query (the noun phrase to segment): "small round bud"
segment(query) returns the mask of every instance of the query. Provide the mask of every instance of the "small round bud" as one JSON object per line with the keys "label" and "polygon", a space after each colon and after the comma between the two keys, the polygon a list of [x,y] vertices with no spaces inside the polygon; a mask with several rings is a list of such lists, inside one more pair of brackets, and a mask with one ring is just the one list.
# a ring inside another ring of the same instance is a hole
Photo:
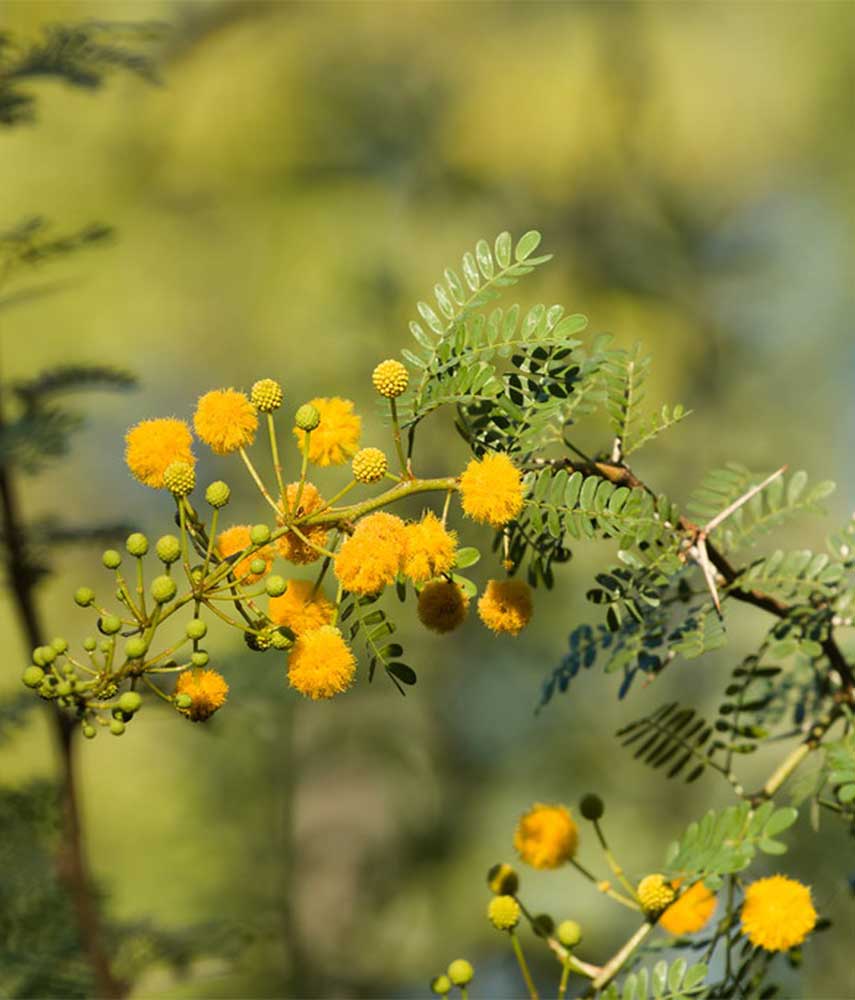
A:
{"label": "small round bud", "polygon": [[444,974],[441,974],[433,979],[430,984],[431,991],[435,994],[441,996],[445,996],[452,990],[452,984],[448,976]]}
{"label": "small round bud", "polygon": [[407,388],[409,377],[407,368],[400,362],[394,359],[387,359],[376,366],[372,374],[372,382],[378,394],[391,399],[400,396]]}
{"label": "small round bud", "polygon": [[43,681],[45,676],[44,672],[40,666],[32,665],[25,669],[22,676],[22,680],[25,686],[35,689],[39,687]]}
{"label": "small round bud", "polygon": [[265,583],[265,589],[268,596],[273,597],[281,596],[287,588],[287,584],[285,580],[282,576],[274,574],[269,577]]}
{"label": "small round bud", "polygon": [[195,618],[188,621],[185,632],[188,638],[195,640],[203,638],[207,632],[207,625],[203,620]]}
{"label": "small round bud", "polygon": [[650,919],[655,919],[676,899],[676,891],[669,881],[661,874],[652,874],[643,878],[639,883],[636,891],[644,914]]}
{"label": "small round bud", "polygon": [[67,697],[71,695],[73,690],[73,687],[70,681],[66,680],[61,680],[56,686],[56,694],[60,697]]}
{"label": "small round bud", "polygon": [[491,891],[498,895],[516,895],[519,887],[519,879],[515,870],[509,865],[505,863],[500,863],[491,867],[487,875],[487,883]]}
{"label": "small round bud", "polygon": [[179,540],[175,535],[167,534],[158,539],[155,550],[158,557],[164,564],[170,565],[180,559],[181,549]]}
{"label": "small round bud", "polygon": [[51,646],[42,646],[37,649],[43,664],[51,664],[57,659],[57,651]]}
{"label": "small round bud", "polygon": [[163,485],[175,496],[182,497],[189,494],[195,486],[195,472],[192,466],[184,462],[172,462],[163,472]]}
{"label": "small round bud", "polygon": [[68,641],[61,637],[55,637],[50,644],[55,651],[59,654],[65,653],[68,648]]}
{"label": "small round bud", "polygon": [[99,648],[101,652],[106,654],[110,652],[113,647],[111,640],[107,639],[102,639],[99,644]]}
{"label": "small round bud", "polygon": [[45,666],[46,664],[42,650],[42,647],[36,647],[32,652],[32,656],[33,662],[37,665],[41,667]]}
{"label": "small round bud", "polygon": [[194,586],[201,584],[204,578],[204,568],[200,565],[192,567],[190,577]]}
{"label": "small round bud", "polygon": [[162,575],[157,577],[152,581],[150,589],[151,594],[156,603],[161,604],[165,604],[174,598],[177,591],[177,587],[175,581],[170,577],[166,575]]}
{"label": "small round bud", "polygon": [[[121,621],[116,615],[103,615],[98,622],[98,627],[101,632],[106,635],[114,635],[120,631],[121,627]],[[110,648],[108,644],[107,648]]]}
{"label": "small round bud", "polygon": [[320,422],[320,414],[318,410],[314,405],[307,403],[298,408],[295,415],[295,424],[298,429],[309,432],[317,428]]}
{"label": "small round bud", "polygon": [[228,484],[223,481],[215,481],[208,486],[206,490],[205,497],[206,502],[214,509],[219,509],[227,505],[229,501],[231,492]]}
{"label": "small round bud", "polygon": [[73,663],[67,662],[62,666],[62,671],[66,676],[70,676],[75,675],[75,667]]}
{"label": "small round bud", "polygon": [[253,545],[263,545],[269,541],[271,533],[269,526],[265,524],[258,524],[253,526],[250,532],[250,539]]}
{"label": "small round bud", "polygon": [[83,641],[83,647],[86,651],[91,653],[95,651],[97,647],[97,640],[92,636],[86,636]]}
{"label": "small round bud", "polygon": [[193,667],[205,667],[209,662],[209,654],[203,650],[197,650],[192,652],[191,657],[191,663]]}
{"label": "small round bud", "polygon": [[129,639],[125,645],[125,657],[130,660],[138,659],[144,656],[147,650],[148,646],[144,638],[137,636]]}
{"label": "small round bud", "polygon": [[458,959],[451,962],[447,970],[448,977],[455,986],[466,986],[474,978],[474,970],[470,962],[464,959]]}
{"label": "small round bud", "polygon": [[55,686],[47,680],[42,683],[38,689],[39,696],[46,700],[50,700],[56,698],[56,693]]}
{"label": "small round bud", "polygon": [[250,561],[250,570],[253,575],[258,576],[263,575],[267,568],[267,564],[264,559],[257,557]]}
{"label": "small round bud", "polygon": [[182,693],[175,697],[175,704],[180,709],[188,709],[192,704],[192,699],[190,695]]}
{"label": "small round bud", "polygon": [[293,642],[285,633],[278,629],[273,629],[270,634],[270,641],[273,648],[280,650],[288,650],[293,646]]}
{"label": "small round bud", "polygon": [[273,379],[267,378],[255,382],[251,388],[250,401],[260,412],[271,413],[280,407],[283,399],[283,391],[281,385]]}
{"label": "small round bud", "polygon": [[560,943],[566,948],[573,948],[581,942],[582,938],[582,928],[575,920],[564,920],[558,925],[557,932],[557,937]]}
{"label": "small round bud", "polygon": [[93,739],[97,734],[95,727],[88,723],[84,723],[81,728],[82,735],[87,739]]}
{"label": "small round bud", "polygon": [[147,537],[143,534],[139,532],[133,532],[126,540],[126,549],[131,556],[138,557],[144,556],[148,551],[149,545]]}
{"label": "small round bud", "polygon": [[388,462],[386,456],[380,449],[369,447],[358,451],[352,461],[352,471],[354,479],[358,482],[364,484],[370,484],[380,481],[385,475],[388,469]]}
{"label": "small round bud", "polygon": [[591,793],[584,796],[580,801],[579,809],[584,818],[590,821],[597,821],[604,815],[604,804],[601,798],[595,794]]}
{"label": "small round bud", "polygon": [[95,601],[95,595],[93,589],[86,587],[80,587],[75,591],[74,598],[75,603],[82,607],[90,606]]}
{"label": "small round bud", "polygon": [[532,928],[535,934],[540,937],[547,938],[552,934],[555,928],[554,921],[550,915],[546,913],[542,913],[535,916],[532,921]]}
{"label": "small round bud", "polygon": [[102,562],[105,567],[109,569],[117,569],[121,563],[121,556],[119,552],[113,549],[108,549],[103,552],[102,557]]}
{"label": "small round bud", "polygon": [[516,927],[519,922],[521,911],[519,904],[513,896],[507,895],[497,895],[490,900],[487,910],[487,916],[491,923],[496,929],[509,931]]}
{"label": "small round bud", "polygon": [[134,714],[139,710],[142,704],[142,697],[135,691],[126,691],[119,697],[119,707],[124,713]]}
{"label": "small round bud", "polygon": [[113,735],[120,736],[125,732],[125,723],[120,719],[112,718],[109,724],[110,731]]}

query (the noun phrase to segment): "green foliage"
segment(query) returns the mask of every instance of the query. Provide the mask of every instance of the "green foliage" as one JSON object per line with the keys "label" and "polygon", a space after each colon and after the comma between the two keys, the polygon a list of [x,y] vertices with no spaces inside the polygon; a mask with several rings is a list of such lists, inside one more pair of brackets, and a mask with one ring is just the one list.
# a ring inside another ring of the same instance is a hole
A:
{"label": "green foliage", "polygon": [[832,562],[829,554],[805,549],[788,552],[776,550],[769,556],[750,564],[738,579],[735,585],[748,589],[759,589],[784,599],[807,600],[814,594],[829,597],[834,595],[845,572],[844,567],[839,563]]}
{"label": "green foliage", "polygon": [[826,744],[825,749],[824,769],[827,774],[828,783],[832,786],[834,796],[840,806],[850,813],[855,813],[855,730],[851,730],[843,739]]}
{"label": "green foliage", "polygon": [[400,643],[385,641],[397,631],[395,623],[390,619],[384,609],[376,606],[381,595],[359,595],[346,593],[342,602],[339,620],[343,625],[353,618],[348,627],[351,641],[361,639],[369,659],[368,673],[369,681],[373,680],[376,668],[380,665],[401,694],[406,695],[402,685],[411,686],[416,684],[417,676],[414,669],[401,660],[404,651]]}
{"label": "green foliage", "polygon": [[688,998],[705,996],[707,992],[704,986],[708,971],[706,964],[699,963],[689,966],[685,959],[679,957],[669,965],[667,961],[663,960],[656,963],[652,970],[644,968],[625,977],[621,987],[614,983],[610,984],[602,994],[603,1000],[684,1000]]}

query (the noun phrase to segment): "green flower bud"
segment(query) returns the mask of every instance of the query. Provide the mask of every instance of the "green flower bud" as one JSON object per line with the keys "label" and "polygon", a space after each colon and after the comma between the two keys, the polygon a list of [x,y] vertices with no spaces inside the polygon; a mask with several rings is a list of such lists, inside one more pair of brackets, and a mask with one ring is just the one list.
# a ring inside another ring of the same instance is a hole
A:
{"label": "green flower bud", "polygon": [[267,564],[263,558],[254,558],[250,563],[250,570],[253,575],[258,576],[264,574],[267,568]]}
{"label": "green flower bud", "polygon": [[42,646],[37,649],[43,664],[51,664],[57,659],[57,651],[51,646]]}
{"label": "green flower bud", "polygon": [[148,645],[144,638],[137,636],[129,639],[125,646],[125,655],[128,660],[138,659],[144,656],[147,650]]}
{"label": "green flower bud", "polygon": [[430,988],[435,995],[445,996],[452,990],[452,984],[448,976],[444,974],[441,974],[433,979],[430,984]]}
{"label": "green flower bud", "polygon": [[583,817],[590,821],[597,821],[604,815],[604,804],[601,798],[595,794],[591,793],[584,796],[580,802],[580,811]]}
{"label": "green flower bud", "polygon": [[177,591],[177,587],[175,581],[170,577],[166,575],[162,575],[155,578],[151,583],[150,590],[152,596],[156,603],[161,604],[165,604],[174,598]]}
{"label": "green flower bud", "polygon": [[163,484],[174,496],[182,497],[191,493],[195,486],[195,472],[193,466],[183,462],[177,461],[168,465],[163,474]]}
{"label": "green flower bud", "polygon": [[159,559],[168,566],[179,559],[181,552],[180,541],[175,535],[167,534],[158,539],[156,546],[156,553]]}
{"label": "green flower bud", "polygon": [[112,718],[109,724],[110,731],[113,735],[118,736],[122,735],[125,731],[125,723],[120,719]]}
{"label": "green flower bud", "polygon": [[270,642],[272,647],[279,650],[289,650],[293,645],[293,640],[289,636],[279,629],[275,629],[270,632]]}
{"label": "green flower bud", "polygon": [[282,595],[287,588],[287,584],[284,578],[275,574],[268,577],[265,583],[265,589],[267,594],[271,597],[277,597]]}
{"label": "green flower bud", "polygon": [[283,398],[283,393],[281,385],[273,379],[267,378],[255,382],[252,387],[250,397],[252,404],[260,411],[266,413],[274,412],[281,405]]}
{"label": "green flower bud", "polygon": [[203,638],[207,633],[207,625],[202,619],[194,618],[187,623],[186,630],[186,636],[191,639],[196,640]]}
{"label": "green flower bud", "polygon": [[265,524],[255,524],[250,531],[250,536],[251,542],[255,545],[263,545],[269,541],[271,533],[269,526]]}
{"label": "green flower bud", "polygon": [[83,641],[83,647],[86,651],[91,653],[95,651],[97,647],[97,640],[91,636],[87,636]]}
{"label": "green flower bud", "polygon": [[187,694],[183,694],[176,695],[175,702],[176,706],[180,709],[188,709],[192,704],[192,698]]}
{"label": "green flower bud", "polygon": [[34,663],[39,666],[42,667],[46,666],[46,662],[42,651],[42,647],[36,647],[32,652],[32,658]]}
{"label": "green flower bud", "polygon": [[27,687],[35,689],[39,687],[44,679],[45,675],[41,667],[35,665],[31,665],[24,670],[22,677],[22,681]]}
{"label": "green flower bud", "polygon": [[109,569],[117,569],[121,563],[121,556],[119,552],[112,549],[107,549],[102,555],[102,562],[105,567]]}
{"label": "green flower bud", "polygon": [[307,402],[298,408],[295,415],[295,421],[296,427],[304,431],[308,432],[317,428],[320,422],[320,414],[316,407]]}
{"label": "green flower bud", "polygon": [[51,642],[51,646],[57,653],[61,654],[67,651],[69,644],[63,637],[56,637]]}
{"label": "green flower bud", "polygon": [[197,650],[192,652],[191,657],[191,664],[195,667],[205,667],[209,662],[209,654],[203,650]]}
{"label": "green flower bud", "polygon": [[73,690],[71,682],[67,680],[62,680],[57,684],[56,689],[57,696],[62,697],[67,697],[71,695]]}
{"label": "green flower bud", "polygon": [[126,540],[126,549],[131,556],[138,557],[142,557],[147,553],[149,545],[147,537],[143,534],[139,532],[135,532],[128,536]]}
{"label": "green flower bud", "polygon": [[88,723],[84,723],[81,728],[82,734],[86,739],[93,739],[97,734],[95,727]]}
{"label": "green flower bud", "polygon": [[45,680],[38,689],[39,696],[46,700],[50,700],[56,698],[56,693],[54,685]]}
{"label": "green flower bud", "polygon": [[581,927],[576,921],[570,920],[564,920],[558,925],[557,932],[557,936],[560,943],[566,948],[573,948],[581,942],[582,938],[582,931]]}
{"label": "green flower bud", "polygon": [[73,663],[67,662],[62,666],[62,671],[66,676],[70,676],[75,675],[75,668]]}
{"label": "green flower bud", "polygon": [[470,962],[464,959],[458,959],[451,962],[447,971],[448,976],[452,983],[457,986],[465,986],[474,978],[474,970]]}
{"label": "green flower bud", "polygon": [[91,605],[95,599],[94,591],[90,588],[86,587],[79,587],[74,594],[74,601],[81,607],[86,607]]}
{"label": "green flower bud", "polygon": [[123,712],[133,714],[139,710],[142,704],[142,697],[135,691],[126,691],[119,697],[119,707]]}
{"label": "green flower bud", "polygon": [[110,652],[113,647],[113,643],[108,639],[102,639],[99,644],[100,651],[106,654]]}
{"label": "green flower bud", "polygon": [[[98,627],[101,632],[106,635],[113,635],[119,632],[121,628],[121,620],[116,616],[107,614],[101,617],[98,622]],[[110,648],[108,644],[107,648]]]}
{"label": "green flower bud", "polygon": [[228,484],[223,481],[215,481],[208,486],[205,495],[206,502],[214,509],[219,509],[228,504],[231,492]]}

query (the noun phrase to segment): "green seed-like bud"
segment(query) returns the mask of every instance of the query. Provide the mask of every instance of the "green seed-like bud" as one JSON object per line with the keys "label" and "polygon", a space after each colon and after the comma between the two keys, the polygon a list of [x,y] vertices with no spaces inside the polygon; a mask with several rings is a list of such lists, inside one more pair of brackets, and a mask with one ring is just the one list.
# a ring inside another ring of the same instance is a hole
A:
{"label": "green seed-like bud", "polygon": [[44,679],[45,674],[41,667],[35,665],[31,665],[24,670],[22,677],[23,684],[32,689],[38,688]]}
{"label": "green seed-like bud", "polygon": [[50,700],[56,698],[56,693],[54,685],[45,680],[38,689],[39,696],[46,700]]}
{"label": "green seed-like bud", "polygon": [[295,415],[295,421],[296,427],[304,431],[308,432],[317,428],[320,422],[320,414],[316,407],[309,403],[299,407]]}
{"label": "green seed-like bud", "polygon": [[193,466],[183,462],[172,462],[163,472],[163,485],[175,496],[182,497],[189,494],[195,486],[195,472]]}
{"label": "green seed-like bud", "polygon": [[583,817],[590,821],[595,821],[600,819],[604,813],[604,804],[601,798],[595,794],[591,793],[584,796],[580,802],[580,811]]}
{"label": "green seed-like bud", "polygon": [[175,704],[180,709],[188,709],[192,704],[192,699],[189,695],[181,693],[175,699]]}
{"label": "green seed-like bud", "polygon": [[192,567],[190,577],[191,575],[191,581],[195,587],[201,584],[204,578],[204,568],[200,565]]}
{"label": "green seed-like bud", "polygon": [[125,731],[125,723],[120,719],[114,718],[109,722],[109,727],[112,734],[117,736],[122,735]]}
{"label": "green seed-like bud", "polygon": [[139,532],[135,532],[128,536],[126,540],[126,548],[129,554],[135,557],[142,557],[147,553],[149,545],[147,537],[143,534]]}
{"label": "green seed-like bud", "polygon": [[250,531],[250,536],[251,542],[255,545],[262,545],[269,541],[271,533],[269,526],[265,524],[255,524]]}
{"label": "green seed-like bud", "polygon": [[431,989],[434,994],[442,996],[446,996],[452,989],[452,984],[448,976],[443,974],[436,977],[431,981],[430,986]]}
{"label": "green seed-like bud", "polygon": [[44,664],[51,664],[56,660],[57,654],[56,650],[51,646],[42,646],[37,649]]}
{"label": "green seed-like bud", "polygon": [[97,734],[95,727],[88,723],[84,723],[81,728],[82,734],[86,739],[93,739]]}
{"label": "green seed-like bud", "polygon": [[67,697],[72,694],[73,688],[71,682],[67,680],[63,680],[57,684],[56,689],[57,696],[62,697]]}
{"label": "green seed-like bud", "polygon": [[68,641],[61,637],[56,637],[51,642],[51,646],[57,653],[61,654],[66,652],[68,648]]}
{"label": "green seed-like bud", "polygon": [[[119,632],[121,628],[121,621],[117,616],[111,615],[105,615],[100,618],[98,622],[99,630],[106,635],[113,635]],[[107,649],[110,648],[108,643]]]}
{"label": "green seed-like bud", "polygon": [[119,703],[119,707],[123,712],[132,714],[138,711],[142,704],[142,697],[135,691],[126,691],[120,696]]}
{"label": "green seed-like bud", "polygon": [[474,978],[474,970],[470,962],[464,959],[458,959],[451,962],[447,971],[448,976],[453,984],[457,986],[465,986]]}
{"label": "green seed-like bud", "polygon": [[77,589],[74,595],[74,601],[81,607],[86,607],[91,605],[95,599],[95,593],[91,588],[83,586]]}
{"label": "green seed-like bud", "polygon": [[270,641],[273,648],[280,650],[289,650],[293,645],[293,641],[284,633],[278,629],[273,629],[270,634]]}
{"label": "green seed-like bud", "polygon": [[287,588],[287,584],[284,578],[279,575],[273,574],[266,580],[265,587],[266,593],[271,597],[277,597],[282,595]]}
{"label": "green seed-like bud", "polygon": [[99,648],[101,652],[106,654],[110,652],[113,647],[111,640],[107,639],[102,639],[99,644]]}
{"label": "green seed-like bud", "polygon": [[83,646],[86,651],[91,653],[95,651],[97,647],[97,640],[91,636],[87,636],[83,641]]}
{"label": "green seed-like bud", "polygon": [[257,576],[263,575],[267,568],[267,564],[263,558],[254,558],[250,563],[250,569],[251,573]]}
{"label": "green seed-like bud", "polygon": [[207,632],[207,625],[202,619],[194,618],[189,621],[186,627],[186,634],[188,638],[195,640],[203,638]]}
{"label": "green seed-like bud", "polygon": [[115,569],[119,567],[121,563],[121,556],[119,552],[113,549],[107,549],[102,555],[102,562],[105,567],[109,569]]}
{"label": "green seed-like bud", "polygon": [[67,662],[62,666],[62,671],[66,676],[70,676],[75,675],[75,668],[73,663]]}
{"label": "green seed-like bud", "polygon": [[140,636],[129,639],[125,646],[125,654],[127,659],[131,660],[140,658],[144,656],[147,650],[148,646],[147,642]]}
{"label": "green seed-like bud", "polygon": [[166,575],[162,575],[155,578],[151,583],[150,592],[156,603],[161,604],[165,604],[174,598],[177,591],[177,586],[174,580],[170,577]]}
{"label": "green seed-like bud", "polygon": [[32,658],[34,663],[39,666],[42,667],[46,665],[46,662],[42,651],[42,647],[36,647],[32,652]]}
{"label": "green seed-like bud", "polygon": [[209,662],[209,654],[203,650],[197,650],[192,652],[191,657],[191,664],[195,667],[205,667]]}
{"label": "green seed-like bud", "polygon": [[214,509],[219,509],[225,506],[229,502],[231,490],[228,484],[223,481],[215,481],[208,486],[205,495],[206,502]]}
{"label": "green seed-like bud", "polygon": [[566,948],[573,948],[581,942],[582,938],[582,928],[576,921],[570,920],[565,920],[558,925],[557,932],[557,936],[560,943]]}
{"label": "green seed-like bud", "polygon": [[156,546],[156,553],[159,559],[168,566],[179,559],[181,552],[180,541],[175,535],[167,534],[158,539]]}
{"label": "green seed-like bud", "polygon": [[250,400],[255,407],[262,412],[267,413],[274,412],[282,404],[283,394],[281,385],[270,377],[255,382],[251,389]]}

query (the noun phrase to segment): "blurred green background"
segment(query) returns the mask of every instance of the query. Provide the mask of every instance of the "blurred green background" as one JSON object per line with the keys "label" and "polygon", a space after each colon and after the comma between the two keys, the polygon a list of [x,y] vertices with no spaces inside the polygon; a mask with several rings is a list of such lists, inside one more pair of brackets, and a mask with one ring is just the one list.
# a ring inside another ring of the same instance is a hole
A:
{"label": "blurred green background", "polygon": [[[828,522],[801,523],[789,545],[816,544],[851,511],[854,359],[852,327],[855,6],[846,3],[636,4],[485,3],[3,2],[0,28],[26,36],[54,21],[155,20],[166,23],[159,88],[119,75],[97,95],[41,82],[38,123],[0,133],[0,225],[37,213],[70,230],[97,219],[117,228],[114,245],[51,266],[51,291],[3,314],[2,352],[7,379],[64,361],[106,362],[138,373],[141,392],[89,402],[87,426],[70,456],[25,488],[27,510],[35,517],[59,511],[70,521],[123,518],[153,535],[169,530],[169,503],[132,482],[122,462],[124,429],[142,417],[191,414],[196,396],[209,388],[280,378],[290,406],[318,394],[353,397],[365,420],[364,443],[386,443],[368,378],[374,363],[408,345],[407,323],[440,274],[480,237],[538,228],[557,259],[519,287],[522,304],[560,302],[628,345],[640,339],[655,356],[651,401],[684,402],[694,416],[639,457],[636,471],[680,503],[706,469],[732,458],[761,471],[785,463],[840,482]],[[286,689],[280,654],[249,654],[226,632],[210,642],[233,689],[227,709],[204,728],[152,709],[119,740],[105,736],[80,748],[89,853],[114,918],[183,929],[201,922],[224,922],[229,943],[192,962],[183,977],[129,949],[118,964],[139,974],[136,997],[418,997],[450,959],[464,955],[476,964],[475,998],[520,996],[512,955],[484,919],[486,868],[511,856],[511,833],[518,814],[534,800],[574,802],[590,789],[607,799],[607,828],[627,869],[637,877],[659,864],[668,841],[705,808],[728,801],[728,788],[711,774],[687,789],[647,770],[609,738],[614,729],[673,696],[716,700],[723,677],[767,625],[759,611],[730,615],[731,644],[719,654],[672,668],[652,687],[618,702],[615,679],[588,673],[536,717],[540,683],[560,658],[570,628],[598,616],[583,594],[608,553],[581,547],[551,594],[539,595],[533,625],[517,641],[492,639],[475,620],[445,641],[419,632],[410,606],[397,615],[420,685],[404,700],[386,682],[364,683],[331,704],[298,703]],[[829,819],[820,839],[802,821],[784,870],[808,882],[835,928],[807,947],[802,975],[783,973],[787,997],[855,997],[852,841]],[[523,896],[532,908],[583,922],[586,958],[603,960],[634,926],[570,874],[524,873]],[[79,584],[107,587],[96,549],[66,550],[39,596],[53,632],[79,637],[92,627],[69,597]],[[49,774],[54,762],[45,721],[34,720],[1,750],[6,783]],[[420,471],[448,475],[465,457],[446,414],[422,429]],[[239,487],[235,519],[263,516],[235,463],[207,456],[199,471]],[[7,601],[0,622],[6,651],[0,691],[14,691],[26,655]],[[536,977],[550,990],[557,970],[532,946]],[[603,867],[588,837],[581,860]],[[467,526],[463,537],[487,548],[487,536]],[[770,765],[752,760],[747,785]]]}

